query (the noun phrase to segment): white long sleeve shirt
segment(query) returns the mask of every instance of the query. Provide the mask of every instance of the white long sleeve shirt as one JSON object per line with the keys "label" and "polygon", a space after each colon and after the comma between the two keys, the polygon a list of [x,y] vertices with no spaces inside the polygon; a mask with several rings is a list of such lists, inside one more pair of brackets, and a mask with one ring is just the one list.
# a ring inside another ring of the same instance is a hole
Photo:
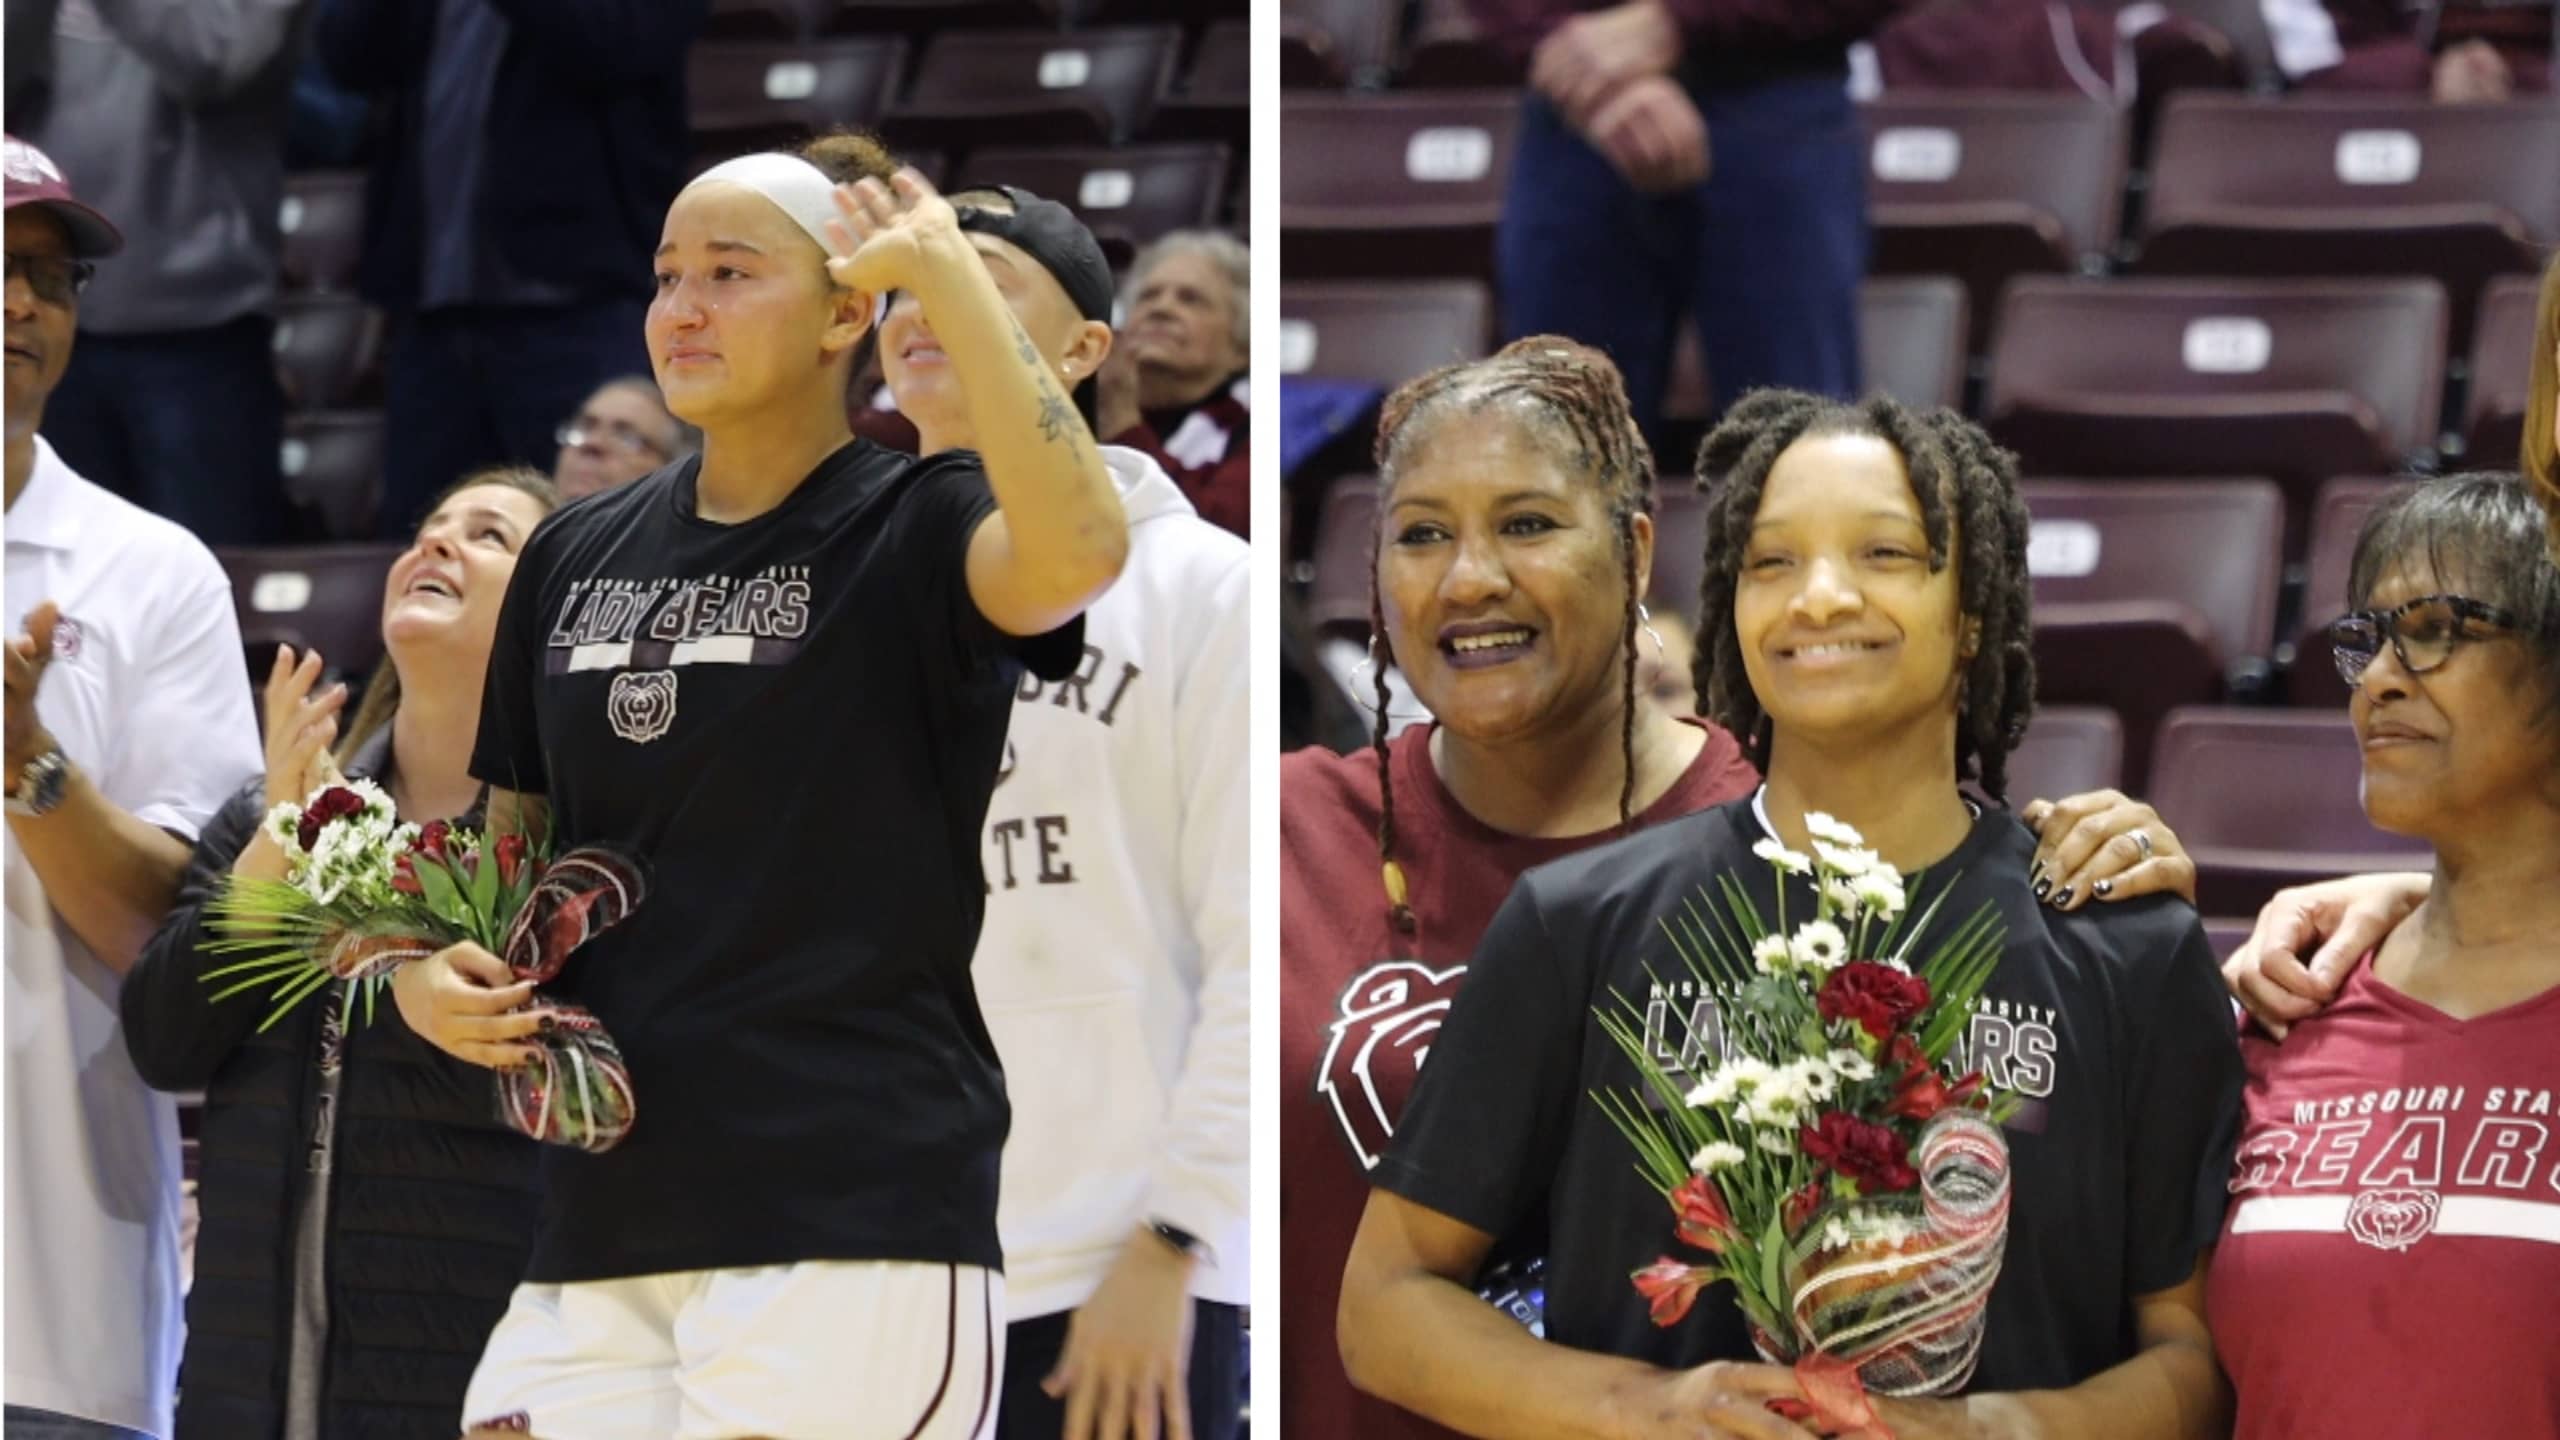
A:
{"label": "white long sleeve shirt", "polygon": [[1198,1235],[1209,1247],[1191,1282],[1196,1297],[1237,1305],[1248,1301],[1250,558],[1244,542],[1202,520],[1153,460],[1129,448],[1103,447],[1131,522],[1131,555],[1120,579],[1086,612],[1086,663],[1066,682],[1022,681],[984,844],[989,900],[973,978],[1003,1064],[1013,1111],[998,1210],[1013,1321],[1081,1306],[1137,1226],[1158,1219]]}

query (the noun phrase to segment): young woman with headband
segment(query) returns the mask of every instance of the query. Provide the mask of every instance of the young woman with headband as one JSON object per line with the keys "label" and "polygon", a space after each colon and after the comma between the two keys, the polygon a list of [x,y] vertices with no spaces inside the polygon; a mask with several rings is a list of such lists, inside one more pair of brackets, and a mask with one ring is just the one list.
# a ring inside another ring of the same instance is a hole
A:
{"label": "young woman with headband", "polygon": [[[1378,1164],[1486,924],[1527,869],[1749,794],[1759,777],[1727,731],[1636,700],[1639,659],[1653,648],[1643,607],[1653,557],[1652,463],[1614,367],[1602,354],[1556,336],[1522,339],[1489,359],[1426,373],[1395,392],[1382,413],[1377,450],[1383,496],[1372,581],[1375,654],[1396,663],[1436,720],[1387,741],[1382,697],[1371,749],[1347,756],[1305,749],[1282,760],[1283,1226],[1296,1289],[1281,1318],[1285,1434],[1307,1438],[1442,1435],[1440,1428],[1351,1389],[1334,1344],[1335,1286]],[[2150,808],[2107,792],[2028,810],[2047,838],[2037,854],[2049,900],[2066,907],[2192,885],[2192,866]],[[2154,842],[2152,859],[2130,837],[2139,830]]]}
{"label": "young woman with headband", "polygon": [[[1003,1363],[1003,1300],[994,1212],[1007,1102],[968,970],[986,902],[979,841],[1020,676],[1066,677],[1081,658],[1081,611],[1118,574],[1129,540],[1119,497],[1054,365],[1031,346],[947,203],[911,170],[840,189],[804,158],[762,153],[714,167],[680,193],[665,222],[646,337],[670,412],[704,431],[702,453],[564,512],[528,545],[500,624],[472,770],[491,786],[495,824],[548,824],[561,845],[611,841],[644,857],[653,875],[640,917],[581,950],[555,990],[590,1011],[621,1047],[639,1102],[629,1135],[601,1154],[545,1148],[541,1214],[530,1268],[475,1375],[463,1418],[476,1434],[594,1437],[968,1437],[985,1433]],[[891,294],[916,296],[964,393],[978,448],[915,459],[851,439],[843,402],[853,350]],[[461,945],[401,975],[401,1011],[428,1039],[460,1057],[500,1066],[528,1054],[546,1015],[487,953]]]}

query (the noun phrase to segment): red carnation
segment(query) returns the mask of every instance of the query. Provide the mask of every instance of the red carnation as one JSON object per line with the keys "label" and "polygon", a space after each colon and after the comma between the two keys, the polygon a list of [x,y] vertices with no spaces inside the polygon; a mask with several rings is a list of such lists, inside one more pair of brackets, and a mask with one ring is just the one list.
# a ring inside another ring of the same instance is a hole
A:
{"label": "red carnation", "polygon": [[1687,1315],[1700,1291],[1720,1278],[1719,1272],[1710,1267],[1686,1265],[1666,1256],[1632,1275],[1636,1289],[1649,1303],[1652,1320],[1657,1326],[1667,1328],[1677,1324]]}
{"label": "red carnation", "polygon": [[1733,1218],[1718,1188],[1706,1177],[1693,1174],[1670,1194],[1669,1201],[1677,1218],[1676,1232],[1682,1241],[1711,1253],[1722,1254],[1728,1244],[1737,1238]]}
{"label": "red carnation", "polygon": [[510,833],[499,836],[495,843],[496,862],[499,868],[499,878],[502,884],[512,886],[523,869],[528,853],[528,844],[522,834]]}
{"label": "red carnation", "polygon": [[448,858],[447,845],[451,835],[451,826],[447,821],[439,819],[430,822],[423,827],[412,845],[413,850],[440,860]]}
{"label": "red carnation", "polygon": [[348,787],[334,786],[325,790],[305,807],[297,829],[297,838],[300,848],[307,853],[311,851],[321,830],[333,821],[362,812],[365,803],[362,797]]}
{"label": "red carnation", "polygon": [[1881,1043],[1926,1008],[1931,994],[1926,980],[1874,961],[1852,961],[1840,967],[1827,979],[1817,997],[1817,1011],[1826,1022],[1851,1018]]}
{"label": "red carnation", "polygon": [[1891,1129],[1840,1111],[1826,1111],[1819,1117],[1816,1125],[1802,1129],[1798,1140],[1805,1154],[1837,1174],[1854,1180],[1864,1195],[1912,1190],[1920,1178],[1908,1160],[1908,1145]]}

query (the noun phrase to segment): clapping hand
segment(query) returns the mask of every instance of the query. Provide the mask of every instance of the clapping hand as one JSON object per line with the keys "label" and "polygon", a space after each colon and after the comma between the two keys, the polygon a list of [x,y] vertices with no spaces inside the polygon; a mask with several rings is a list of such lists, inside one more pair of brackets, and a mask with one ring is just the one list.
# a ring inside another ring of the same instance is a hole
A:
{"label": "clapping hand", "polygon": [[343,778],[329,753],[338,733],[338,715],[349,695],[343,681],[313,696],[312,690],[322,672],[322,656],[315,650],[298,658],[292,646],[280,646],[264,689],[266,773],[265,795],[268,808],[286,804],[299,806],[314,792]]}
{"label": "clapping hand", "polygon": [[52,747],[54,742],[44,728],[36,710],[36,697],[44,672],[54,657],[54,638],[60,616],[58,607],[51,600],[38,604],[26,617],[27,629],[7,642],[5,683],[5,772],[0,772],[0,783],[13,787],[26,764]]}

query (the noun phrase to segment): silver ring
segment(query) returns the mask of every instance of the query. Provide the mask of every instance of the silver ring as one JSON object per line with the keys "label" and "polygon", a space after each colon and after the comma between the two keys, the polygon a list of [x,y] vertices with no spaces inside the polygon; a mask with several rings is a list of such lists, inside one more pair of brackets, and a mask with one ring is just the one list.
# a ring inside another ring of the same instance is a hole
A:
{"label": "silver ring", "polygon": [[2138,829],[2129,833],[2140,850],[2142,859],[2147,860],[2153,857],[2155,850],[2154,843],[2146,830]]}

